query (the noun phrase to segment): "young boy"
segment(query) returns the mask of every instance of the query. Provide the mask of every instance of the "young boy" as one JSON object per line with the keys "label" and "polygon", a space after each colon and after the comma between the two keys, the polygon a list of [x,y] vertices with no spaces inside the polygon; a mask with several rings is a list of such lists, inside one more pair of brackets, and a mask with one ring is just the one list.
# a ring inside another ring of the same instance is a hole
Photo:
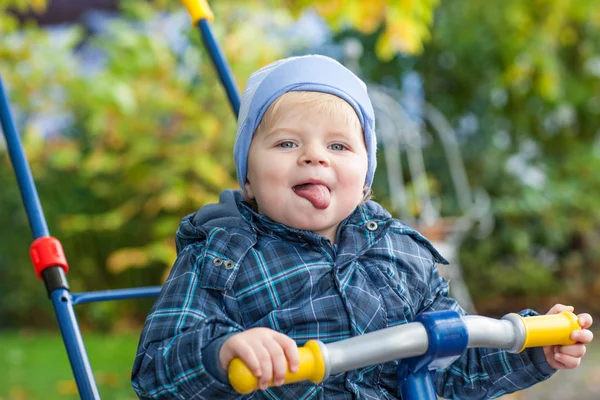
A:
{"label": "young boy", "polygon": [[[396,375],[397,361],[335,375],[317,385],[308,381],[266,388],[272,377],[276,385],[281,385],[288,365],[293,372],[298,366],[298,346],[311,339],[332,342],[412,321],[421,312],[450,309],[465,313],[448,294],[446,282],[437,274],[436,262],[447,263],[423,236],[400,222],[368,198],[376,164],[376,144],[373,109],[363,82],[339,63],[322,55],[283,59],[256,72],[250,78],[242,99],[234,154],[241,191],[223,191],[219,204],[206,206],[182,220],[177,236],[178,259],[146,321],[132,373],[133,386],[140,398],[165,399],[220,399],[240,397],[229,385],[226,372],[231,359],[239,356],[259,379],[260,390],[249,396],[256,399],[305,399],[400,398]],[[575,345],[530,349],[516,355],[494,349],[471,349],[434,378],[439,396],[451,398],[484,399],[523,389],[551,376],[557,369],[577,367],[591,338],[591,316],[582,313],[578,318],[583,329],[572,334]],[[571,307],[556,305],[549,312],[572,311]],[[533,315],[529,309],[520,315]]]}

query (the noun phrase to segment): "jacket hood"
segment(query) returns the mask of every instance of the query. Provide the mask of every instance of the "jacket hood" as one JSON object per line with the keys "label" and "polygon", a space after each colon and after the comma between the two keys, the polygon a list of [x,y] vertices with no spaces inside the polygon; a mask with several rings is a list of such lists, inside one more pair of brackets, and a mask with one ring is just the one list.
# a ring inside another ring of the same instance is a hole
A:
{"label": "jacket hood", "polygon": [[189,244],[205,239],[209,230],[216,227],[225,228],[242,228],[247,224],[243,219],[238,208],[238,204],[243,200],[242,193],[238,190],[223,190],[220,195],[219,203],[206,205],[196,212],[188,215],[181,220],[176,236],[176,240],[177,254]]}

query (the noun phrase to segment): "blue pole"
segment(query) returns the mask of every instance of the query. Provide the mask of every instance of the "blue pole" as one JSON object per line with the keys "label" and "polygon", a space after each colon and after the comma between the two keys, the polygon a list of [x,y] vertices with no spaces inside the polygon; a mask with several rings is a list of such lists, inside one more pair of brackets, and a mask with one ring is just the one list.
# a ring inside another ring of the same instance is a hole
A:
{"label": "blue pole", "polygon": [[406,378],[401,387],[401,391],[402,399],[409,400],[435,400],[438,398],[434,388],[434,384],[432,374],[432,372],[428,370],[421,370],[421,371],[409,373]]}
{"label": "blue pole", "polygon": [[240,95],[234,80],[233,75],[220,46],[216,40],[212,32],[209,21],[203,18],[198,21],[198,26],[200,30],[205,47],[209,53],[212,61],[216,69],[222,84],[225,89],[231,105],[236,117],[238,117],[240,105]]}
{"label": "blue pole", "polygon": [[398,365],[397,374],[403,400],[437,400],[433,376],[433,371],[446,368],[460,356],[468,346],[468,332],[465,324],[458,312],[451,310],[442,311],[428,312],[417,315],[413,322],[421,322],[427,333],[428,339],[428,345],[427,352],[423,355],[402,360]]}
{"label": "blue pole", "polygon": [[71,295],[72,303],[75,305],[86,303],[104,301],[128,299],[151,297],[154,297],[158,295],[162,287],[160,286],[156,286],[152,287],[133,288],[123,289],[119,289],[99,291],[92,292],[74,293]]}
{"label": "blue pole", "polygon": [[[11,114],[7,96],[0,75],[0,120],[6,140],[10,158],[16,174],[17,180],[32,232],[35,239],[50,236],[47,225],[32,176],[22,144]],[[58,287],[53,289],[50,295],[61,332],[71,364],[72,369],[81,398],[86,399],[100,399],[98,391],[76,319],[69,291],[63,287]],[[59,268],[58,276],[66,285],[66,280],[60,267],[53,267],[48,269]]]}
{"label": "blue pole", "polygon": [[0,77],[0,118],[10,158],[14,168],[23,201],[28,218],[31,231],[35,239],[49,235],[47,226],[39,199],[32,176],[23,148],[20,137],[15,126],[10,109],[7,96],[3,84],[1,74]]}
{"label": "blue pole", "polygon": [[87,355],[81,334],[79,330],[77,321],[69,291],[62,288],[54,290],[51,295],[52,301],[68,356],[81,399],[90,400],[101,399],[95,382],[94,376]]}

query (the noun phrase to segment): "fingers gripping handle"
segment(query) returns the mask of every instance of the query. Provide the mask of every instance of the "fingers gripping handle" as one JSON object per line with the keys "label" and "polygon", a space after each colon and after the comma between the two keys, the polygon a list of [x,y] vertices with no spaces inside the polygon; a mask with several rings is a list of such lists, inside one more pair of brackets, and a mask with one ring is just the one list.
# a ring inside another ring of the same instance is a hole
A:
{"label": "fingers gripping handle", "polygon": [[[300,364],[297,372],[292,373],[288,370],[285,377],[284,384],[299,382],[305,380],[309,380],[315,383],[321,382],[326,376],[326,369],[325,360],[319,342],[311,340],[307,342],[304,346],[299,348],[299,352]],[[230,383],[237,392],[243,394],[248,394],[258,389],[258,378],[254,376],[250,370],[241,359],[235,358],[229,365],[228,375]],[[274,384],[272,380],[270,386]]]}
{"label": "fingers gripping handle", "polygon": [[535,317],[520,318],[524,328],[524,334],[523,343],[519,351],[526,349],[524,348],[558,345],[570,345],[576,342],[570,338],[572,332],[578,330],[582,329],[576,315],[569,312],[564,311],[557,314],[535,316]]}

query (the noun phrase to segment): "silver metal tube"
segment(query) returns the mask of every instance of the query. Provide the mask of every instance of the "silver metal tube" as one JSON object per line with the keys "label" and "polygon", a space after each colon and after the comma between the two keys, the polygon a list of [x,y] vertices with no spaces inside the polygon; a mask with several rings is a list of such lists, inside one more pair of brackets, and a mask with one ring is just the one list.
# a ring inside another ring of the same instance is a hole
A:
{"label": "silver metal tube", "polygon": [[[325,379],[331,374],[335,374],[368,366],[421,355],[427,353],[429,341],[427,333],[423,325],[418,322],[410,323],[380,330],[340,341],[324,345],[320,344],[326,367]],[[517,314],[508,314],[500,320],[479,316],[462,316],[468,333],[468,348],[498,348],[507,350],[514,353],[521,351],[525,338],[525,327]]]}
{"label": "silver metal tube", "polygon": [[468,348],[498,348],[507,350],[514,353],[520,351],[524,342],[525,336],[525,330],[523,324],[520,319],[516,314],[508,314],[500,320],[478,316],[463,316],[462,318],[466,325],[468,333]]}
{"label": "silver metal tube", "polygon": [[368,366],[424,354],[428,348],[428,335],[422,323],[415,322],[384,329],[325,345],[330,365],[329,372],[335,374]]}
{"label": "silver metal tube", "polygon": [[515,337],[514,330],[511,321],[501,320],[496,320],[484,317],[476,316],[466,316],[462,318],[467,327],[468,335],[468,347],[473,348],[477,347],[508,348],[512,347]]}

